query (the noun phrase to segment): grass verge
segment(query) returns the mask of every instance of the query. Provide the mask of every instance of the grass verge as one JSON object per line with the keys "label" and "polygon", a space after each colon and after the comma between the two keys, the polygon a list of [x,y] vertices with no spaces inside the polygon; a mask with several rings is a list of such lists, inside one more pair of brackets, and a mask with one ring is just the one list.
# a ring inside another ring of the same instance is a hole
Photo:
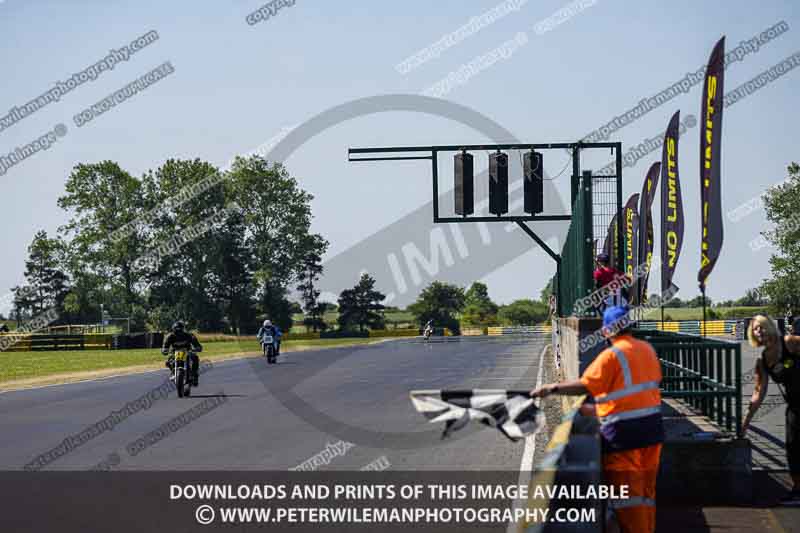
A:
{"label": "grass verge", "polygon": [[[135,349],[133,350],[103,350],[32,352],[0,352],[0,391],[34,387],[44,385],[80,381],[122,374],[137,373],[164,368],[164,357],[158,349]],[[253,356],[260,356],[260,346],[254,339],[243,342],[216,342],[204,344],[204,350],[201,354],[201,360],[218,361]],[[366,344],[380,342],[382,339],[323,339],[288,341],[282,343],[282,351],[286,353],[307,350]]]}

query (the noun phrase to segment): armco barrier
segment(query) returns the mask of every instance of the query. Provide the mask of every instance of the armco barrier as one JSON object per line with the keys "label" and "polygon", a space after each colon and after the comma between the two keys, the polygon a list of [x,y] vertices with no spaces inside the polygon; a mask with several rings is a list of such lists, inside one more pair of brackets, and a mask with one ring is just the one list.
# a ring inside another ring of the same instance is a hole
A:
{"label": "armco barrier", "polygon": [[123,334],[113,335],[111,349],[159,349],[163,346],[164,332],[141,332],[143,333]]}
{"label": "armco barrier", "polygon": [[378,338],[383,337],[413,337],[418,336],[421,334],[419,330],[415,329],[386,329],[382,330],[370,330],[369,336]]}
{"label": "armco barrier", "polygon": [[291,340],[313,340],[320,339],[321,335],[319,331],[315,332],[293,333],[291,332],[285,333],[282,338],[284,341]]}
{"label": "armco barrier", "polygon": [[543,325],[529,326],[507,326],[489,327],[487,330],[487,334],[492,336],[501,335],[515,335],[538,334],[551,334],[552,327],[548,324],[541,324]]}
{"label": "armco barrier", "polygon": [[[399,337],[412,337],[421,335],[420,330],[414,329],[400,329],[396,330],[390,329],[382,330],[349,331],[331,330],[323,332],[318,337],[320,338],[376,338]],[[443,335],[448,335],[450,331],[445,331]],[[286,339],[294,338],[290,336]]]}
{"label": "armco barrier", "polygon": [[113,343],[111,334],[58,335],[42,334],[31,334],[17,335],[13,333],[0,334],[0,338],[10,339],[13,343],[4,351],[13,352],[42,351],[55,351],[98,350],[111,349]]}
{"label": "armco barrier", "polygon": [[737,324],[741,322],[740,320],[731,319],[727,320],[709,320],[705,322],[705,328],[702,327],[703,321],[699,320],[691,320],[669,321],[662,322],[655,320],[639,321],[639,328],[645,330],[659,330],[668,332],[681,333],[695,335],[728,336],[735,337],[737,332]]}

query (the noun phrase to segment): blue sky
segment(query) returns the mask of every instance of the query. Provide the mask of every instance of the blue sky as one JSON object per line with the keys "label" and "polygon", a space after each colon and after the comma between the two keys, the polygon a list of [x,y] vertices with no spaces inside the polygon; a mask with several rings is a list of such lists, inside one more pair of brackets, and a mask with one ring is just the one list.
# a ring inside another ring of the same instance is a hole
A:
{"label": "blue sky", "polygon": [[[36,154],[0,175],[0,227],[4,228],[0,293],[21,282],[27,246],[38,229],[53,233],[68,217],[55,206],[73,165],[111,158],[137,176],[171,157],[200,158],[222,166],[235,154],[251,151],[281,131],[349,100],[388,93],[419,93],[464,65],[525,31],[528,42],[442,97],[485,114],[525,142],[573,141],[702,66],[720,35],[727,34],[728,50],[782,20],[790,29],[726,71],[727,91],[800,50],[800,17],[791,2],[630,2],[599,0],[545,34],[536,34],[534,27],[570,2],[521,0],[521,8],[475,33],[409,73],[399,74],[395,65],[503,1],[330,2],[298,0],[261,24],[249,25],[244,18],[265,3],[256,1],[210,2],[131,2],[6,0],[0,4],[0,41],[4,83],[0,93],[0,116],[14,105],[21,105],[142,34],[155,29],[160,39],[93,80],[0,133],[2,155],[35,139],[62,122],[69,130],[49,150]],[[314,194],[314,229],[329,239],[331,258],[430,200],[429,168],[418,164],[354,165],[346,161],[347,146],[479,143],[487,140],[481,133],[459,123],[425,114],[390,112],[354,119],[326,130],[303,145],[285,162],[304,188]],[[796,151],[798,68],[726,110],[724,120],[723,159],[723,212],[727,212],[783,179],[788,162],[800,159]],[[716,300],[737,297],[767,276],[769,249],[754,253],[747,244],[768,226],[761,210],[736,223],[727,220],[724,251],[709,281],[709,295]],[[681,177],[686,210],[686,237],[675,279],[684,298],[696,295],[696,275],[699,264],[698,131],[695,127],[681,140]],[[544,252],[534,249],[484,277],[492,296],[500,302],[537,295],[555,269]],[[611,135],[628,148],[663,130],[674,110],[699,116],[701,86],[696,87]],[[176,72],[78,129],[71,117],[168,60]],[[661,156],[659,150],[624,171],[625,196],[640,190],[647,167]],[[557,174],[566,160],[555,154],[544,162],[548,173]],[[584,161],[587,168],[605,165],[606,157]],[[568,177],[554,182],[560,192],[567,191]]]}

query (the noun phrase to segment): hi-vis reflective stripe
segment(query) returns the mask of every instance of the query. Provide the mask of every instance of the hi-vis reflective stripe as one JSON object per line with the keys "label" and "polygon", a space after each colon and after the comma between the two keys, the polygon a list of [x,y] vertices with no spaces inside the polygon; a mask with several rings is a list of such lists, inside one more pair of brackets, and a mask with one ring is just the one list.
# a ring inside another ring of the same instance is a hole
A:
{"label": "hi-vis reflective stripe", "polygon": [[633,382],[631,373],[627,358],[622,350],[613,346],[610,348],[616,355],[619,363],[621,367],[623,372],[624,382],[625,388],[630,388],[633,384]]}
{"label": "hi-vis reflective stripe", "polygon": [[655,389],[659,388],[659,383],[653,381],[645,382],[634,385],[630,368],[627,358],[623,351],[613,345],[610,349],[615,353],[623,373],[624,384],[624,388],[607,394],[601,398],[596,398],[595,403],[602,403],[616,400],[646,390]]}
{"label": "hi-vis reflective stripe", "polygon": [[655,507],[657,503],[653,499],[641,496],[633,496],[629,498],[625,499],[608,500],[609,507],[615,509],[620,509],[639,506],[646,506]]}
{"label": "hi-vis reflective stripe", "polygon": [[602,425],[618,422],[624,420],[639,418],[656,414],[661,412],[660,406],[651,407],[622,412],[609,415],[600,419]]}
{"label": "hi-vis reflective stripe", "polygon": [[634,394],[647,390],[655,389],[659,389],[659,382],[655,381],[649,381],[630,386],[610,393],[600,398],[595,398],[595,403],[603,403],[616,400]]}

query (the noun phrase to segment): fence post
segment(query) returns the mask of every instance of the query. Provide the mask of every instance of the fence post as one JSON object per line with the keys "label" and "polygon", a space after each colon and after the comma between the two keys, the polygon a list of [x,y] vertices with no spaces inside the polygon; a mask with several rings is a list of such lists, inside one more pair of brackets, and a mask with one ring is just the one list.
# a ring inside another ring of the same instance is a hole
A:
{"label": "fence post", "polygon": [[592,274],[594,263],[594,243],[593,228],[594,224],[592,204],[593,197],[592,192],[592,175],[591,171],[584,171],[582,180],[583,208],[583,243],[582,266],[583,290],[580,298],[589,295],[592,291]]}

